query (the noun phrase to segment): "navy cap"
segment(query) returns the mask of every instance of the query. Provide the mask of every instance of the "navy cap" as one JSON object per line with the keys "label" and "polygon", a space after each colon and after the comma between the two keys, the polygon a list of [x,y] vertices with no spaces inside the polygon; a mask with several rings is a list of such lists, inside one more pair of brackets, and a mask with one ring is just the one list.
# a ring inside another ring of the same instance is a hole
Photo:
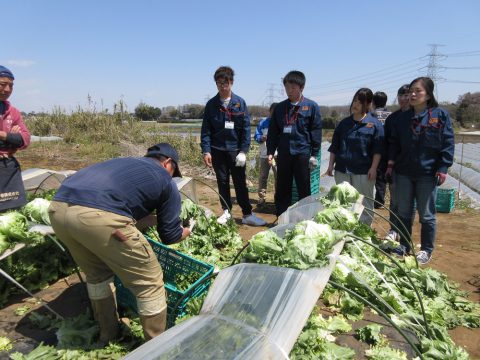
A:
{"label": "navy cap", "polygon": [[159,143],[149,148],[148,148],[146,156],[151,157],[151,156],[160,155],[164,156],[168,158],[171,158],[175,164],[175,170],[173,174],[173,177],[182,177],[179,167],[179,156],[177,152],[170,144],[166,143]]}
{"label": "navy cap", "polygon": [[14,80],[14,78],[13,74],[9,69],[5,67],[0,65],[0,77],[6,77],[11,79]]}

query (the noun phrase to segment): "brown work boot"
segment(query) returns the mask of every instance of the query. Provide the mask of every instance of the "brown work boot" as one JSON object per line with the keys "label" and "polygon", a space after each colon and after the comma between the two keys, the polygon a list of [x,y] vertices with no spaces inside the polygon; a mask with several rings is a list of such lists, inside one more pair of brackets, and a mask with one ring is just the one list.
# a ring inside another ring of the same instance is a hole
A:
{"label": "brown work boot", "polygon": [[164,332],[166,328],[167,316],[167,310],[166,308],[161,312],[152,316],[140,316],[140,320],[143,328],[144,333],[145,341],[148,341]]}
{"label": "brown work boot", "polygon": [[100,330],[99,342],[107,344],[112,341],[116,338],[119,332],[119,317],[117,312],[115,299],[113,295],[103,299],[95,300],[91,300],[94,315],[94,319],[98,322]]}

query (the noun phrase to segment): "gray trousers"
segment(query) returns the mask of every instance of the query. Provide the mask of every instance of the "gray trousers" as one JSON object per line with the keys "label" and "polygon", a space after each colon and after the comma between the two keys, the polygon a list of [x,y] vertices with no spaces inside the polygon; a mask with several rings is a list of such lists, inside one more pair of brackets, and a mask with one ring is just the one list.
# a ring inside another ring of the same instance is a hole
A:
{"label": "gray trousers", "polygon": [[[368,175],[364,175],[348,174],[337,171],[335,171],[334,176],[336,184],[338,184],[344,181],[349,183],[358,190],[361,195],[367,196],[373,199],[374,191],[375,181],[368,180]],[[364,198],[363,205],[365,208],[360,218],[360,221],[368,225],[372,224],[373,216],[373,209],[374,201],[369,199]]]}
{"label": "gray trousers", "polygon": [[272,168],[274,176],[274,181],[275,191],[276,189],[276,184],[277,170],[276,165],[271,167],[268,163],[268,158],[259,157],[259,161],[260,167],[259,177],[258,190],[258,194],[259,200],[264,201],[266,197],[267,189],[268,175],[269,177],[270,168]]}

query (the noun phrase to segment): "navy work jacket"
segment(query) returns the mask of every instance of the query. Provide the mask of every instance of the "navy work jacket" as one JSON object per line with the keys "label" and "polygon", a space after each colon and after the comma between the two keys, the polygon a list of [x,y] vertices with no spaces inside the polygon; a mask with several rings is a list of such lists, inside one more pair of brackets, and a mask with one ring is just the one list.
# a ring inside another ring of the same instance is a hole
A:
{"label": "navy work jacket", "polygon": [[153,158],[145,157],[141,158],[121,158],[113,159],[84,168],[64,180],[53,200],[103,210],[125,216],[137,220],[141,219],[156,210],[157,218],[157,228],[162,242],[169,244],[179,241],[183,231],[180,218],[181,200],[178,188],[168,172]]}
{"label": "navy work jacket", "polygon": [[[224,151],[237,151],[248,152],[251,140],[250,117],[245,101],[240,97],[232,93],[230,101],[225,109],[218,94],[207,102],[204,113],[201,131],[201,145],[202,153],[210,153],[212,148]],[[230,129],[226,127],[226,122],[233,122],[233,128]]]}
{"label": "navy work jacket", "polygon": [[397,173],[408,176],[434,175],[438,172],[447,173],[448,169],[453,164],[454,148],[454,133],[448,112],[441,108],[438,107],[434,108],[428,108],[416,116],[413,109],[401,113],[400,115],[392,125],[392,132],[389,141],[388,153],[389,160],[395,160],[394,168]]}
{"label": "navy work jacket", "polygon": [[355,121],[352,115],[342,120],[335,129],[332,139],[332,143],[328,150],[335,155],[335,170],[345,173],[362,174],[367,174],[372,164],[374,154],[382,154],[384,151],[384,131],[382,123],[376,118],[369,113],[360,121]]}
{"label": "navy work jacket", "polygon": [[[267,155],[273,155],[277,149],[279,155],[308,155],[317,157],[319,153],[322,139],[322,127],[320,110],[318,105],[313,101],[303,97],[301,101],[296,105],[292,105],[289,99],[281,102],[276,106],[270,121],[267,140]],[[285,130],[286,126],[291,128],[287,133]]]}

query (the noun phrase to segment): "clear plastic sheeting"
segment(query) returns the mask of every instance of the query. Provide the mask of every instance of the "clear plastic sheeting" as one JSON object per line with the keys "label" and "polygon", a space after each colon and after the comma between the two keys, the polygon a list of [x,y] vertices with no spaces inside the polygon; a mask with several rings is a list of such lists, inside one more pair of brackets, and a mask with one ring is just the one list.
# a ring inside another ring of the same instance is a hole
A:
{"label": "clear plastic sheeting", "polygon": [[296,223],[305,220],[309,220],[313,218],[318,212],[324,209],[324,207],[322,203],[318,201],[315,202],[307,203],[303,205],[297,205],[299,206],[294,205],[290,207],[283,213],[279,216],[278,221],[279,225],[291,223]]}
{"label": "clear plastic sheeting", "polygon": [[[295,224],[301,221],[313,219],[316,214],[324,209],[323,205],[320,201],[321,194],[315,194],[317,195],[312,195],[303,199],[289,207],[286,211],[279,216],[278,221],[278,225]],[[363,213],[364,208],[363,204],[364,198],[361,194],[360,197],[355,204],[352,205],[351,210],[361,216]]]}
{"label": "clear plastic sheeting", "polygon": [[[463,166],[462,168],[460,164],[454,163],[449,170],[449,174],[456,178],[462,180],[460,181],[469,187],[469,188],[478,193],[480,193],[480,173],[470,168]],[[461,174],[461,179],[460,177]]]}
{"label": "clear plastic sheeting", "polygon": [[344,245],[343,241],[335,245],[328,267],[314,268],[305,271],[257,264],[239,264],[221,271],[210,290],[201,311],[200,315],[192,318],[174,327],[128,354],[125,359],[238,359],[287,359],[305,323],[328,281],[338,256]]}
{"label": "clear plastic sheeting", "polygon": [[453,188],[460,191],[460,196],[459,194],[460,199],[464,199],[466,196],[470,200],[473,208],[480,208],[480,194],[474,191],[464,184],[460,182],[452,176],[448,176],[444,184],[440,187],[446,189],[451,189]]}
{"label": "clear plastic sheeting", "polygon": [[322,197],[326,195],[326,192],[319,192],[321,193],[311,195],[300,200],[294,204],[289,208],[291,208],[308,204],[315,203],[319,202]]}
{"label": "clear plastic sheeting", "polygon": [[38,190],[44,190],[44,191],[58,188],[65,178],[75,173],[77,171],[72,170],[56,171],[48,169],[33,168],[22,171],[22,179],[24,183],[25,189],[29,191]]}
{"label": "clear plastic sheeting", "polygon": [[196,203],[198,202],[196,188],[196,184],[195,180],[190,177],[185,176],[180,178],[178,177],[173,178],[173,180],[176,184],[181,194],[182,198],[187,198],[191,200]]}

